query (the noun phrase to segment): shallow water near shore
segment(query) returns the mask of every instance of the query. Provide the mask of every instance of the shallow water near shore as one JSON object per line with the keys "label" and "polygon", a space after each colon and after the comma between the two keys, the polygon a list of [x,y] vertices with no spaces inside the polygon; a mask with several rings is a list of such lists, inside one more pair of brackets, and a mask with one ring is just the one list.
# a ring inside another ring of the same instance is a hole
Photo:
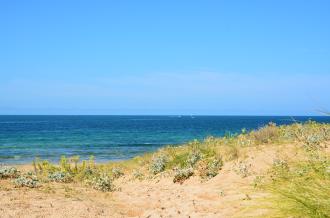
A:
{"label": "shallow water near shore", "polygon": [[256,129],[270,122],[273,122],[279,125],[306,121],[310,119],[320,122],[330,123],[330,117],[322,116],[313,117],[263,116],[0,116],[0,163],[11,164],[18,164],[29,163],[36,157],[53,161],[57,161],[61,155],[71,156],[78,155],[83,159],[87,159],[90,155],[94,155],[97,161],[102,162],[112,160],[118,160],[127,159],[148,152],[153,151],[162,146],[167,145],[174,145],[186,142],[195,139],[202,139],[208,136],[222,136],[228,133],[238,133],[244,128],[248,130]]}

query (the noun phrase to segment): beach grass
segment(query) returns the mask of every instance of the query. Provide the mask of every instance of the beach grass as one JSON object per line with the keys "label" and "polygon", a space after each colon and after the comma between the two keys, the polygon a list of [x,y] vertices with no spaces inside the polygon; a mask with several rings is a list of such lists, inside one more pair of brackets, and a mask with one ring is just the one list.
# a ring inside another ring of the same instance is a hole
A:
{"label": "beach grass", "polygon": [[260,189],[269,194],[264,198],[258,199],[258,206],[253,208],[266,208],[267,212],[261,216],[274,217],[306,217],[325,218],[330,217],[330,161],[329,157],[322,154],[313,154],[305,161],[298,162],[297,161],[290,164],[284,163],[275,164],[261,183],[259,187]]}

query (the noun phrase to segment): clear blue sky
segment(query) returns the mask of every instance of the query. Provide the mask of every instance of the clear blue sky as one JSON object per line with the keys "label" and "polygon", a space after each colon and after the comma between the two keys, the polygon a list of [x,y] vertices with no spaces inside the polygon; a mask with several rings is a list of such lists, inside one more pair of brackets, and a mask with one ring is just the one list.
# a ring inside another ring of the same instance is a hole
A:
{"label": "clear blue sky", "polygon": [[222,0],[178,1],[171,0],[161,1],[118,1],[46,0],[34,1],[0,0],[0,114],[153,114],[284,115],[318,115],[317,110],[330,110],[330,1],[272,0],[248,1]]}

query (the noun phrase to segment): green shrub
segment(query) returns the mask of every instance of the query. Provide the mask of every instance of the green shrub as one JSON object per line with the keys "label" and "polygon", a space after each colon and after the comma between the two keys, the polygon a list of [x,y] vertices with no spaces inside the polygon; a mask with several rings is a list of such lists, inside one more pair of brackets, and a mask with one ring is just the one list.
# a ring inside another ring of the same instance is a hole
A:
{"label": "green shrub", "polygon": [[38,178],[34,175],[28,174],[30,175],[27,174],[19,176],[17,179],[16,179],[13,181],[16,187],[24,187],[35,188],[39,186],[40,184]]}
{"label": "green shrub", "polygon": [[194,167],[197,162],[202,159],[202,154],[199,152],[194,152],[192,153],[188,156],[187,161],[186,160],[188,166]]}
{"label": "green shrub", "polygon": [[166,161],[166,167],[169,169],[173,169],[175,167],[179,167],[183,168],[187,166],[187,160],[189,156],[189,152],[187,151],[177,151],[176,153],[174,149],[173,153],[174,153],[168,161]]}
{"label": "green shrub", "polygon": [[65,172],[61,171],[58,171],[54,172],[48,174],[48,179],[51,181],[58,182],[67,183],[72,181],[72,177],[70,173]]}
{"label": "green shrub", "polygon": [[204,178],[205,179],[209,179],[214,177],[218,174],[221,169],[223,165],[223,162],[221,158],[218,158],[214,157],[206,160],[202,160],[200,164],[199,165],[198,169],[200,177]]}
{"label": "green shrub", "polygon": [[319,148],[323,142],[330,139],[330,126],[329,124],[325,124],[317,123],[313,121],[308,121],[303,124],[299,123],[291,124],[293,125],[282,126],[281,129],[285,138],[293,138],[294,140],[302,142],[308,150],[313,150]]}
{"label": "green shrub", "polygon": [[312,135],[308,135],[305,140],[305,146],[307,149],[308,150],[314,150],[320,148],[320,145],[323,140],[323,137],[319,134],[310,134]]}
{"label": "green shrub", "polygon": [[19,174],[20,172],[16,169],[18,168],[7,166],[0,166],[0,179],[13,178],[15,178],[20,175]]}
{"label": "green shrub", "polygon": [[174,177],[173,182],[175,183],[179,183],[181,184],[190,177],[194,174],[193,169],[191,168],[186,168],[182,169],[177,169],[176,168]]}
{"label": "green shrub", "polygon": [[153,158],[150,166],[150,172],[155,175],[159,173],[164,171],[166,166],[167,158],[164,154],[161,154]]}
{"label": "green shrub", "polygon": [[209,162],[208,166],[207,177],[211,178],[216,176],[221,168],[222,168],[223,164],[223,161],[219,158],[214,158]]}
{"label": "green shrub", "polygon": [[104,174],[102,175],[98,177],[94,177],[91,182],[92,187],[97,190],[99,190],[104,192],[115,191],[112,179],[108,175]]}

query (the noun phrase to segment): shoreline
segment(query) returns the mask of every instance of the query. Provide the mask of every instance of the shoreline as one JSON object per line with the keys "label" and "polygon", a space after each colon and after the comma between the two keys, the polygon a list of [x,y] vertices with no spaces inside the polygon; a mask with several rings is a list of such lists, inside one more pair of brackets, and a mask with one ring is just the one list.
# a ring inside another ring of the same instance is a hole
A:
{"label": "shoreline", "polygon": [[[36,167],[28,164],[16,165],[21,172],[19,177],[25,178],[17,180],[15,175],[11,178],[0,179],[0,208],[5,215],[17,217],[26,217],[26,211],[30,216],[65,217],[187,217],[244,217],[248,216],[257,217],[271,217],[275,214],[283,214],[295,216],[314,212],[300,206],[300,202],[279,195],[275,190],[285,190],[290,187],[288,194],[299,196],[305,205],[312,201],[318,202],[317,212],[327,215],[330,213],[326,206],[330,198],[326,194],[330,183],[328,179],[327,168],[330,163],[330,124],[321,124],[313,122],[308,122],[304,124],[295,124],[287,126],[277,126],[270,124],[258,130],[231,137],[215,138],[208,138],[203,141],[193,141],[181,146],[161,148],[155,152],[119,162],[114,162],[99,164],[92,159],[84,162],[67,158],[62,158],[59,164],[55,165],[45,161],[37,163]],[[269,208],[274,202],[281,203],[281,207]],[[36,178],[36,183],[24,183],[31,178]],[[319,193],[317,199],[312,197],[312,193]],[[294,204],[297,210],[290,210]],[[30,188],[24,185],[37,185]],[[310,136],[314,136],[312,141]]]}
{"label": "shoreline", "polygon": [[[184,144],[195,139],[202,141],[208,136],[221,137],[227,134],[240,134],[243,127],[248,131],[257,129],[271,122],[277,123],[279,125],[292,123],[292,117],[243,116],[235,117],[211,116],[201,116],[194,119],[163,116],[159,118],[147,117],[140,116],[136,118],[129,116],[125,118],[121,118],[117,116],[113,116],[101,118],[85,118],[80,116],[61,118],[52,118],[47,116],[38,118],[30,117],[25,118],[15,117],[1,117],[0,122],[3,122],[0,128],[0,156],[0,162],[6,164],[27,164],[32,163],[33,159],[37,156],[55,163],[57,163],[61,155],[66,154],[79,155],[83,159],[88,159],[92,154],[96,157],[96,161],[100,163],[105,163],[109,161],[126,160],[135,156],[140,155],[146,152],[154,151],[163,146]],[[330,123],[330,117],[322,116],[318,118],[311,118],[322,122],[326,122]],[[303,122],[308,120],[311,116],[295,117],[296,120]]]}

